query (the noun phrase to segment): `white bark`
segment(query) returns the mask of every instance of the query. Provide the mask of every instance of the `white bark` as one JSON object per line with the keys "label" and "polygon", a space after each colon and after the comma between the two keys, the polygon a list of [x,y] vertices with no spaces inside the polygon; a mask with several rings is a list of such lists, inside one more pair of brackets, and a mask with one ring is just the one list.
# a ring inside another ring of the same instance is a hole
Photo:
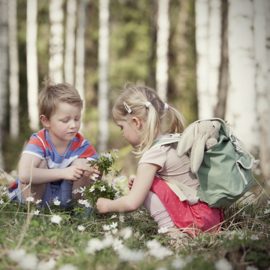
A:
{"label": "white bark", "polygon": [[17,138],[19,134],[19,68],[18,57],[17,34],[17,0],[9,0],[8,5],[9,5],[8,9],[9,19],[9,54],[10,66],[9,83],[10,95],[9,99],[10,107],[10,134],[13,139]]}
{"label": "white bark", "polygon": [[2,148],[3,144],[6,120],[7,101],[8,85],[8,26],[8,16],[7,18],[8,10],[8,0],[0,0],[0,168],[4,169],[5,168],[3,152]]}
{"label": "white bark", "polygon": [[221,60],[221,2],[214,0],[196,0],[195,6],[196,14],[196,39],[197,61],[197,84],[198,106],[199,119],[214,117],[214,113],[218,98],[219,71]]}
{"label": "white bark", "polygon": [[157,92],[160,97],[164,102],[167,101],[168,74],[168,57],[169,35],[169,30],[170,26],[169,17],[169,0],[158,0],[158,14],[157,25],[158,29],[157,34],[157,53],[156,76],[156,84]]}
{"label": "white bark", "polygon": [[[255,0],[253,1],[254,7],[254,32],[255,64],[256,68],[255,81],[255,87],[257,95],[257,107],[259,124],[260,138],[260,164],[262,171],[265,176],[270,176],[270,168],[269,164],[270,156],[270,112],[269,107],[270,103],[269,82],[270,78],[269,73],[270,64],[269,53],[269,43],[270,33],[269,29],[270,25],[270,1]],[[268,38],[268,44],[266,43]]]}
{"label": "white bark", "polygon": [[259,139],[257,127],[256,97],[256,93],[254,89],[255,85],[255,71],[256,73],[254,57],[253,20],[253,4],[251,0],[229,0],[228,27],[228,42],[229,62],[230,82],[227,99],[226,119],[232,126],[235,135],[241,139],[250,151],[254,151],[258,145]]}
{"label": "white bark", "polygon": [[68,0],[67,2],[67,6],[66,27],[66,33],[65,54],[65,66],[64,64],[65,70],[65,81],[70,84],[74,86],[74,62],[75,42],[75,37],[76,17],[77,5],[76,0]]}
{"label": "white bark", "polygon": [[49,10],[50,24],[51,22],[50,33],[50,47],[49,74],[51,79],[57,83],[61,83],[63,80],[63,74],[62,70],[63,62],[63,21],[64,15],[62,6],[63,2],[62,0],[50,0]]}
{"label": "white bark", "polygon": [[31,129],[35,131],[39,129],[38,101],[38,79],[37,50],[36,46],[37,42],[37,0],[27,0],[27,71],[28,93],[28,111],[29,119],[30,123],[29,124]]}
{"label": "white bark", "polygon": [[108,98],[109,88],[108,78],[109,56],[109,0],[100,0],[99,5],[99,44],[98,53],[99,75],[98,98],[99,124],[99,131],[98,150],[101,152],[106,151],[108,147],[109,129],[108,121],[109,113],[109,102]]}
{"label": "white bark", "polygon": [[[84,108],[85,108],[85,92],[84,86],[85,80],[84,75],[85,77],[85,36],[86,14],[86,7],[87,1],[85,0],[81,0],[79,1],[78,12],[78,24],[77,28],[76,45],[76,88],[79,92],[81,97],[84,102]],[[80,128],[83,129],[83,126]],[[82,111],[84,112],[85,109]]]}

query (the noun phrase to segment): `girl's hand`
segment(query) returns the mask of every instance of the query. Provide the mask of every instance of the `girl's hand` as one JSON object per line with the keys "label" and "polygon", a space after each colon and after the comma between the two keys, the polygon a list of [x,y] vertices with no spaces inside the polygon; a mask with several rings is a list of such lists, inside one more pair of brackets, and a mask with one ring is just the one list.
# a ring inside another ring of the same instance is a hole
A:
{"label": "girl's hand", "polygon": [[94,180],[94,181],[98,179],[99,181],[102,177],[102,173],[98,170],[98,166],[96,163],[94,166],[90,168],[90,179]]}
{"label": "girl's hand", "polygon": [[97,201],[96,205],[97,207],[97,211],[98,209],[99,213],[104,214],[109,212],[108,210],[108,206],[107,208],[108,204],[112,201],[109,199],[103,198],[99,198]]}
{"label": "girl's hand", "polygon": [[131,191],[131,189],[133,185],[133,181],[134,183],[135,178],[130,178],[128,182],[128,187]]}
{"label": "girl's hand", "polygon": [[90,169],[88,167],[76,166],[72,166],[62,169],[62,179],[64,179],[70,181],[78,181],[84,174],[88,172],[89,174]]}

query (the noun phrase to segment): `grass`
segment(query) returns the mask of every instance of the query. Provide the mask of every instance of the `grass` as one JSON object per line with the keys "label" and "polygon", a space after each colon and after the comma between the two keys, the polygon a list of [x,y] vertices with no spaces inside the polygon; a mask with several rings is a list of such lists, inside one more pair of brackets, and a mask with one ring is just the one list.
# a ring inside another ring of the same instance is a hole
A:
{"label": "grass", "polygon": [[[201,234],[190,240],[182,250],[176,251],[169,244],[169,239],[163,234],[158,234],[158,229],[156,224],[143,207],[131,214],[124,214],[124,222],[120,221],[118,216],[112,219],[112,214],[104,215],[97,215],[95,219],[89,216],[85,218],[74,216],[71,211],[64,211],[55,206],[49,209],[41,211],[39,215],[33,215],[34,208],[24,205],[20,205],[13,201],[8,201],[3,187],[8,187],[8,182],[2,178],[0,194],[2,201],[0,208],[0,269],[95,269],[168,269],[215,269],[219,270],[232,269],[270,269],[270,199],[265,195],[266,187],[254,189],[255,196],[250,195],[245,199],[223,210],[225,218],[221,233],[215,235]],[[99,250],[94,249],[93,255],[87,252],[87,248],[91,239],[97,238],[101,240],[108,239],[103,226],[112,224],[117,221],[117,228],[109,230],[114,238],[118,238],[126,248],[117,250],[117,244]],[[172,254],[164,258],[156,257],[162,248],[153,249],[147,247],[147,243],[155,238],[167,250],[171,250]],[[127,227],[133,228],[131,237],[124,239],[117,234]],[[20,257],[15,250],[25,250],[25,255],[21,257],[25,264],[15,262]],[[62,217],[61,223],[57,224],[51,222],[51,218],[54,214]],[[55,260],[50,262],[55,264],[53,268],[48,264],[50,259]],[[84,226],[84,231],[77,230],[80,225]],[[144,254],[143,260],[139,254]],[[139,262],[134,262],[138,256]],[[42,262],[47,264],[42,268]],[[12,259],[12,254],[17,258]]]}

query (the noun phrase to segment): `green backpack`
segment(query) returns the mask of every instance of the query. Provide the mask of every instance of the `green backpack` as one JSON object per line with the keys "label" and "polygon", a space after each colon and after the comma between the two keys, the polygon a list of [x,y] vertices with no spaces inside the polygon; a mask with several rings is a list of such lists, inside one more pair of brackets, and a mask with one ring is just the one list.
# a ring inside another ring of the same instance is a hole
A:
{"label": "green backpack", "polygon": [[[254,178],[251,169],[253,165],[259,162],[259,160],[255,160],[253,156],[247,151],[242,142],[233,136],[231,129],[222,119],[216,118],[199,120],[190,125],[194,125],[202,121],[210,120],[214,121],[215,120],[221,123],[218,142],[213,148],[205,151],[202,162],[196,174],[199,181],[200,185],[196,195],[200,200],[206,202],[211,207],[223,207],[228,206],[235,202],[248,191],[254,182]],[[168,144],[178,142],[178,148],[181,141],[182,137],[185,136],[185,132],[178,137],[164,138],[153,142],[152,146]],[[174,187],[173,191],[176,193],[175,189],[175,185],[177,185],[184,191],[194,195],[194,192],[190,192],[190,188],[185,188],[182,183],[180,187],[176,182],[172,184],[172,180],[169,179],[169,186],[173,185]]]}

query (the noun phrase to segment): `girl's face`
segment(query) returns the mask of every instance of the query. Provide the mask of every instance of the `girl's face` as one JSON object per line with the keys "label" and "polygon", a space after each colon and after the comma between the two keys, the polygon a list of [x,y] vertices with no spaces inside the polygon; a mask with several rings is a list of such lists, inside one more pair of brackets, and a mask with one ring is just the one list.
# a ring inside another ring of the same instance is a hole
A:
{"label": "girl's face", "polygon": [[116,124],[121,128],[123,135],[124,138],[131,144],[133,148],[135,148],[140,144],[141,140],[142,126],[142,122],[136,117],[131,118],[133,119],[127,120],[122,120],[116,121]]}

